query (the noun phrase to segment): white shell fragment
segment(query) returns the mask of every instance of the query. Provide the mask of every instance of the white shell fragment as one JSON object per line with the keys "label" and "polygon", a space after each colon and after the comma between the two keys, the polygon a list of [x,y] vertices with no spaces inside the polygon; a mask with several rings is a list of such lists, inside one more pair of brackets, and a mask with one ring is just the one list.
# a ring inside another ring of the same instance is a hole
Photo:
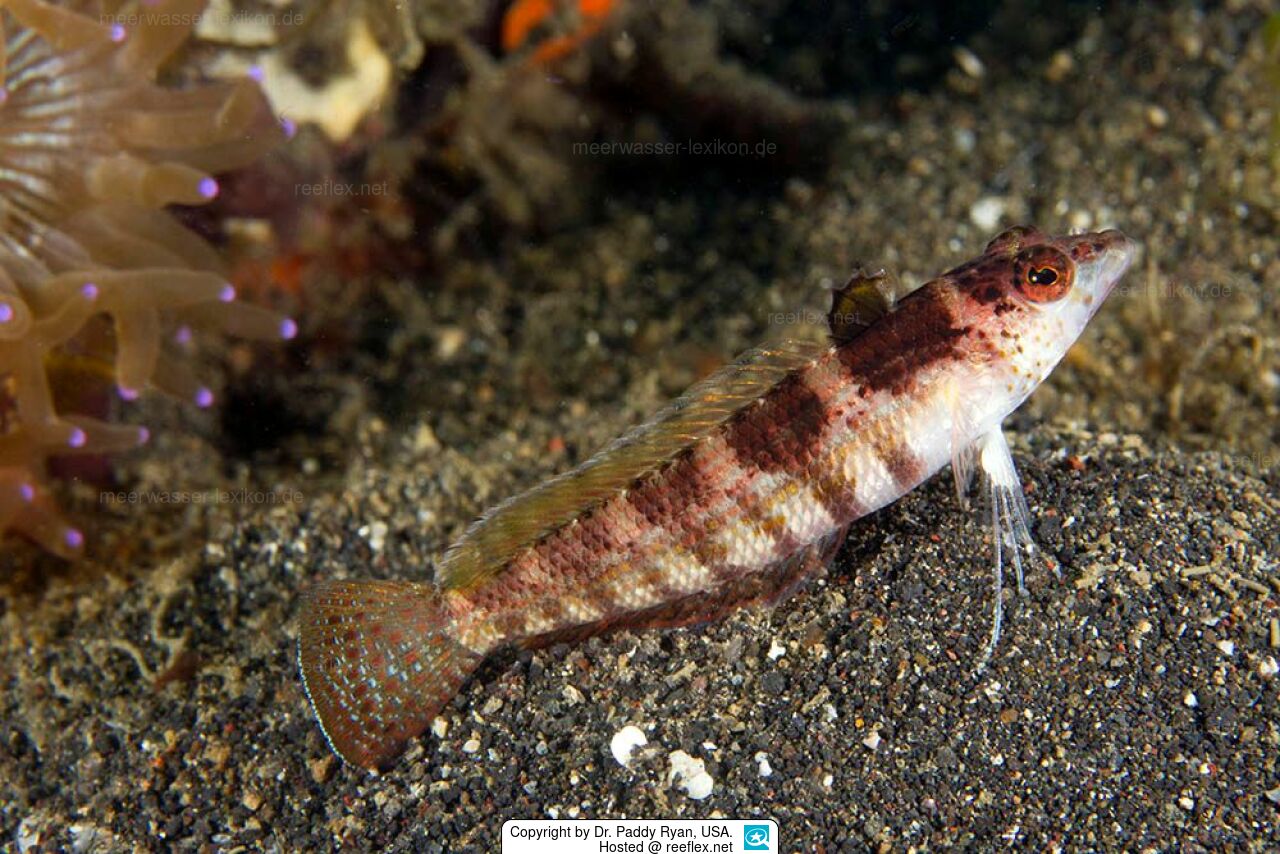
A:
{"label": "white shell fragment", "polygon": [[681,750],[676,750],[669,755],[670,769],[668,775],[669,784],[683,789],[692,800],[702,800],[710,795],[714,786],[714,779],[706,772],[704,761],[693,757]]}
{"label": "white shell fragment", "polygon": [[626,725],[611,738],[610,749],[615,760],[624,767],[629,766],[634,750],[647,744],[647,739],[643,731],[633,725]]}

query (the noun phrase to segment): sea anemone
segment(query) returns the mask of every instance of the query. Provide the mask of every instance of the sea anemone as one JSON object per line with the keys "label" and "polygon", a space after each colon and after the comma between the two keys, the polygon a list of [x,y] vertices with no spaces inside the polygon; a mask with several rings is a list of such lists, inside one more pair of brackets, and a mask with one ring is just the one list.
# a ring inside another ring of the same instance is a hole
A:
{"label": "sea anemone", "polygon": [[71,453],[101,454],[138,446],[149,438],[144,427],[115,425],[56,408],[51,371],[62,355],[94,359],[125,401],[151,386],[209,407],[213,393],[198,381],[182,355],[196,333],[213,330],[254,338],[291,338],[297,325],[267,310],[239,302],[216,250],[173,218],[165,206],[205,204],[219,194],[215,174],[250,163],[285,136],[254,81],[246,80],[176,89],[157,85],[157,69],[184,41],[204,10],[204,0],[168,0],[74,8],[33,0],[0,0],[3,49],[0,59],[0,531],[19,531],[55,554],[71,557],[83,549],[84,536],[60,518],[46,489],[48,458]]}

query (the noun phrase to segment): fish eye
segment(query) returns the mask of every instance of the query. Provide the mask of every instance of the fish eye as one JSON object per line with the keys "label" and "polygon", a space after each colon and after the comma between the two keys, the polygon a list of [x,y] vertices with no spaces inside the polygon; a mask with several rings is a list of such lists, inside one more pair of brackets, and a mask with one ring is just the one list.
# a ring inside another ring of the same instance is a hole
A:
{"label": "fish eye", "polygon": [[1028,273],[1028,280],[1033,283],[1039,286],[1048,286],[1052,285],[1057,281],[1058,275],[1057,271],[1051,267],[1042,267],[1038,268],[1032,268]]}
{"label": "fish eye", "polygon": [[1062,298],[1070,289],[1074,276],[1074,264],[1066,254],[1050,246],[1041,245],[1027,248],[1020,252],[1014,262],[1014,286],[1029,300],[1040,303],[1052,302]]}

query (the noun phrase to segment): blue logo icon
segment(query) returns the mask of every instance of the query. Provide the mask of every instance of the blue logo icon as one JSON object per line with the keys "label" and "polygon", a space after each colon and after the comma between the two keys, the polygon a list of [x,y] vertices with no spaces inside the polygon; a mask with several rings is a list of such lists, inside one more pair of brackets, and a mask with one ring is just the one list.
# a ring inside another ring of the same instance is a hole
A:
{"label": "blue logo icon", "polygon": [[744,851],[771,851],[770,836],[771,827],[767,825],[755,825],[749,824],[744,826]]}

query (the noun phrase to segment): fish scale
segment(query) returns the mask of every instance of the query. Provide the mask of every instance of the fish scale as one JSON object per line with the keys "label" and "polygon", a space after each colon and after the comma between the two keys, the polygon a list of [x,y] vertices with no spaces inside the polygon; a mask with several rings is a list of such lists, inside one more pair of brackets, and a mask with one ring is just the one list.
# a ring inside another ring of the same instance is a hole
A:
{"label": "fish scale", "polygon": [[[1013,561],[1021,585],[1023,556],[1032,553],[1027,510],[1000,424],[1055,366],[1131,263],[1136,245],[1116,230],[1059,238],[1023,226],[1002,233],[977,257],[899,298],[887,292],[884,274],[857,274],[833,295],[828,342],[786,344],[750,352],[696,386],[652,419],[577,468],[499,506],[480,519],[442,559],[436,583],[333,581],[317,585],[305,596],[299,644],[300,667],[314,710],[334,751],[357,766],[381,770],[424,728],[484,658],[498,648],[584,637],[611,629],[681,625],[711,619],[741,605],[772,602],[824,566],[853,522],[901,497],[950,462],[961,490],[976,466],[989,487],[996,587],[1002,585],[1005,560]],[[984,665],[999,639],[1002,608],[997,594]]]}

